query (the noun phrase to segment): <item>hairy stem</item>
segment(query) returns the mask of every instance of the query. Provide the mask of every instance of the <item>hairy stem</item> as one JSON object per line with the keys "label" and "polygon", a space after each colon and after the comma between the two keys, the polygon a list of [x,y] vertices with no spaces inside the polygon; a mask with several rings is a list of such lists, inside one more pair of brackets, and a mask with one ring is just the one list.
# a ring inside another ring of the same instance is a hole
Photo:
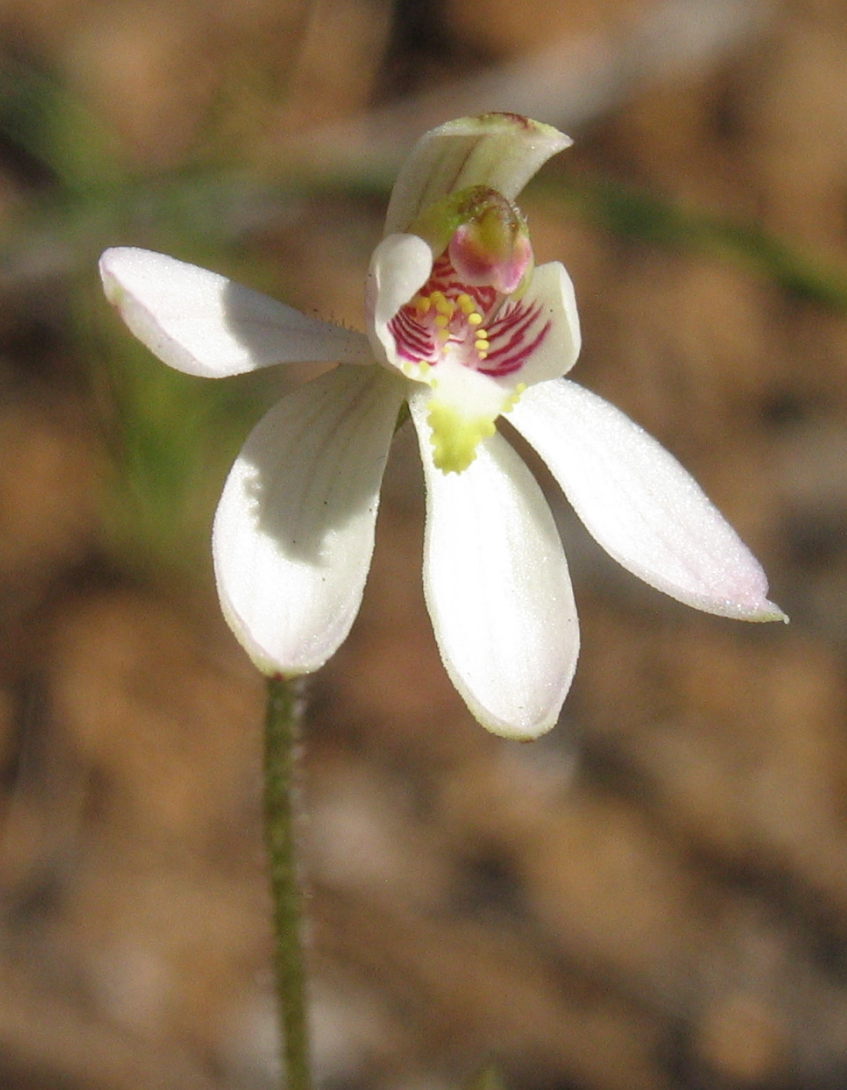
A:
{"label": "hairy stem", "polygon": [[264,800],[265,836],[269,859],[275,941],[274,962],[281,1023],[286,1090],[311,1090],[312,1084],[306,992],[306,976],[303,947],[303,898],[299,880],[296,854],[297,782],[297,764],[301,705],[299,684],[279,677],[269,678],[265,734],[265,789]]}

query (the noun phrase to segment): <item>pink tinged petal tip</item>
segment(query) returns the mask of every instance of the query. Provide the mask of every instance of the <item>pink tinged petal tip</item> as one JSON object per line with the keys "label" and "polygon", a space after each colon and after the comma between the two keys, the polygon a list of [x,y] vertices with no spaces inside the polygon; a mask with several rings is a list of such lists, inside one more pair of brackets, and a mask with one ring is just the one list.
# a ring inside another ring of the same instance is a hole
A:
{"label": "pink tinged petal tip", "polygon": [[116,248],[105,251],[99,263],[105,293],[136,337],[166,364],[187,374],[216,378],[240,374],[275,364],[291,362],[327,362],[370,363],[374,361],[366,336],[304,315],[290,307],[240,285],[220,275],[161,254],[134,248]]}
{"label": "pink tinged petal tip", "polygon": [[689,474],[657,441],[604,399],[565,379],[540,384],[527,391],[508,418],[542,457],[589,531],[614,559],[649,584],[688,605],[707,612],[750,621],[788,620],[784,613],[767,598],[768,582],[760,565]]}

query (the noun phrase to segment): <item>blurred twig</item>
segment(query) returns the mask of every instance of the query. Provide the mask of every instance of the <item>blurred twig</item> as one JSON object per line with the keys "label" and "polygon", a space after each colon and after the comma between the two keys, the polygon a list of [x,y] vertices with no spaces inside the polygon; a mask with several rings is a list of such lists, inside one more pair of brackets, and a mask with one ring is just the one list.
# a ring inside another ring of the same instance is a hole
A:
{"label": "blurred twig", "polygon": [[[356,121],[324,129],[286,145],[284,177],[265,179],[198,164],[160,178],[132,179],[123,173],[110,135],[54,80],[6,58],[0,71],[0,133],[21,146],[58,180],[6,234],[0,254],[0,296],[35,282],[66,276],[91,263],[105,244],[135,242],[179,249],[179,240],[203,239],[203,250],[223,250],[290,211],[298,197],[325,191],[385,197],[399,160],[420,130],[447,117],[500,106],[537,116],[572,130],[617,108],[643,84],[709,62],[762,30],[772,8],[770,0],[663,0],[647,10],[626,36],[559,41],[546,49],[442,89],[412,97]],[[754,225],[737,223],[696,210],[685,210],[659,197],[638,192],[608,179],[582,177],[557,186],[557,191],[580,215],[615,233],[656,246],[721,254],[792,293],[841,313],[847,313],[847,272],[804,254]]]}
{"label": "blurred twig", "polygon": [[516,112],[542,120],[571,133],[617,109],[645,86],[699,68],[736,49],[767,26],[773,5],[771,0],[663,0],[654,4],[625,32],[558,40],[542,49],[426,92],[418,93],[353,120],[327,126],[288,144],[286,155],[295,155],[316,170],[341,171],[366,157],[373,170],[393,176],[412,142],[422,132],[449,119],[495,110]]}
{"label": "blurred twig", "polygon": [[[179,229],[171,238],[201,238],[205,250],[228,250],[249,231],[273,222],[299,199],[324,193],[366,198],[387,196],[390,180],[374,173],[365,161],[358,171],[328,177],[322,170],[316,177],[302,171],[298,176],[263,183],[237,176],[221,177],[202,170],[147,183],[137,183],[109,193],[97,209],[81,210],[89,230],[82,229],[67,211],[59,223],[55,207],[46,201],[30,219],[28,230],[6,240],[5,252],[0,259],[0,294],[24,287],[29,283],[73,273],[111,243],[136,241],[138,233],[166,235],[168,225],[179,219]],[[685,208],[664,198],[605,177],[585,175],[547,186],[548,191],[572,207],[577,215],[617,235],[675,251],[715,254],[746,268],[798,298],[806,299],[840,314],[847,314],[847,269],[808,253],[752,223],[739,222],[701,209]],[[85,246],[77,249],[71,239],[84,236]]]}

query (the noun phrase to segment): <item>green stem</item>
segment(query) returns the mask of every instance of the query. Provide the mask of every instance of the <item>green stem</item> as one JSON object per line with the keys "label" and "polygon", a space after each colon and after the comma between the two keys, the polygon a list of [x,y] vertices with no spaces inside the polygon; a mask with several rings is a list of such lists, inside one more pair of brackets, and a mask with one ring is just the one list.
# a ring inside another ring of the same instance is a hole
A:
{"label": "green stem", "polygon": [[306,980],[302,936],[302,898],[296,859],[296,774],[300,711],[299,685],[295,682],[275,677],[269,679],[265,739],[265,836],[269,858],[275,940],[274,964],[281,1020],[286,1090],[311,1090],[312,1084],[306,996]]}

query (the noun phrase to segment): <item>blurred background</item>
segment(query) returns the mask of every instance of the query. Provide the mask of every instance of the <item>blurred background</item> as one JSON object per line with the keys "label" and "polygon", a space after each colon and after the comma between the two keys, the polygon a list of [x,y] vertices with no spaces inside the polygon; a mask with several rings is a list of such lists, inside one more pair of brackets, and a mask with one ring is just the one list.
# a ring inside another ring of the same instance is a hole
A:
{"label": "blurred background", "polygon": [[263,685],[220,618],[209,565],[209,521],[228,465],[262,407],[309,368],[264,381],[202,382],[171,373],[133,341],[102,298],[95,261],[107,245],[143,245],[222,271],[307,311],[361,327],[363,278],[397,164],[420,132],[450,117],[497,108],[523,112],[571,132],[576,145],[546,167],[522,198],[539,260],[563,259],[576,281],[586,341],[574,377],[627,411],[684,461],[761,559],[792,625],[748,626],[691,612],[616,569],[551,492],[571,563],[583,633],[582,659],[558,729],[538,744],[519,746],[490,737],[470,719],[439,664],[420,591],[422,496],[412,439],[402,431],[394,445],[364,609],[346,646],[308,687],[304,839],[318,1077],[326,1090],[443,1090],[495,1060],[510,1087],[526,1090],[844,1090],[847,1073],[847,7],[842,0],[243,0],[1,0],[0,12],[0,1086],[5,1090],[272,1090],[277,1070],[268,913],[259,820]]}

